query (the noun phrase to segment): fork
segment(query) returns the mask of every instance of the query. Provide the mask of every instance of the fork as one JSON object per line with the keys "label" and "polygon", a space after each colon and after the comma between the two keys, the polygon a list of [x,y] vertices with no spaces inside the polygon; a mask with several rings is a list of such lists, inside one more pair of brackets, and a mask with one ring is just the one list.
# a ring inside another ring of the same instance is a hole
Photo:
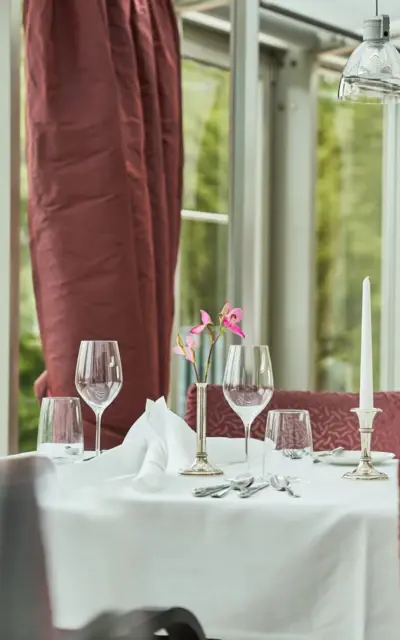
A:
{"label": "fork", "polygon": [[339,455],[344,452],[344,447],[338,447],[334,449],[333,450],[320,453],[316,455],[314,453],[312,456],[314,464],[315,463],[320,463],[322,457],[327,457]]}

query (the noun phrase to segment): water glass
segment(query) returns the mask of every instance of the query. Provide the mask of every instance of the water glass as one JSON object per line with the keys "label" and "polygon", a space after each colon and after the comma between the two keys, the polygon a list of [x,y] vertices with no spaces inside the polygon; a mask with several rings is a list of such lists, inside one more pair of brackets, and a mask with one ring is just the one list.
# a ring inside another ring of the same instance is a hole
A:
{"label": "water glass", "polygon": [[95,452],[97,457],[101,452],[101,420],[103,412],[113,401],[121,390],[123,380],[121,360],[117,341],[82,341],[80,345],[75,377],[76,388],[81,397],[94,411],[96,419],[96,433]]}
{"label": "water glass", "polygon": [[312,455],[313,450],[311,424],[308,411],[304,410],[272,410],[268,413],[265,437],[264,466],[265,466],[269,452],[277,452],[289,459],[296,460],[308,455]]}
{"label": "water glass", "polygon": [[272,366],[268,346],[252,346],[234,345],[229,348],[223,383],[223,390],[226,401],[243,422],[245,435],[245,454],[247,464],[249,460],[249,440],[252,423],[268,404],[272,397],[274,388]]}
{"label": "water glass", "polygon": [[62,463],[69,462],[75,462],[83,459],[84,453],[84,440],[82,419],[80,402],[79,398],[69,397],[54,397],[42,399],[37,442],[37,451],[52,458],[54,461]]}

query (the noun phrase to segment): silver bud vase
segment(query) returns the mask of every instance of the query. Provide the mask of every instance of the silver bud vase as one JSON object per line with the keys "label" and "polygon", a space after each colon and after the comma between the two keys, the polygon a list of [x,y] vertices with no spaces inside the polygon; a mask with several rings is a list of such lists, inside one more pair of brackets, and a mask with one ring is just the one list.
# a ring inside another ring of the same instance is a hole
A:
{"label": "silver bud vase", "polygon": [[180,472],[183,475],[212,476],[222,475],[223,471],[209,464],[206,449],[207,415],[207,393],[208,383],[202,383],[198,382],[196,385],[196,421],[197,447],[196,456],[192,465],[187,469]]}

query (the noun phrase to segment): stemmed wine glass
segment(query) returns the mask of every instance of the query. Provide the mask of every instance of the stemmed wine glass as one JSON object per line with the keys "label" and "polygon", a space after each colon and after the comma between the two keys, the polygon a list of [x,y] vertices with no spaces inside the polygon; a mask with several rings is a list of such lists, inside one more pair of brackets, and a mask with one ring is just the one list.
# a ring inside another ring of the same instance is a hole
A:
{"label": "stemmed wine glass", "polygon": [[268,346],[252,346],[234,345],[229,348],[223,383],[223,390],[225,398],[232,409],[241,419],[244,425],[245,433],[245,448],[246,462],[249,463],[249,439],[252,424],[254,420],[268,404],[272,397],[274,389],[272,368]]}
{"label": "stemmed wine glass", "polygon": [[101,438],[101,420],[103,412],[113,401],[120,391],[123,382],[122,369],[118,343],[114,341],[81,341],[76,369],[75,380],[76,389],[82,398],[94,411],[96,418],[96,428],[95,455],[98,456],[101,452],[100,442]]}

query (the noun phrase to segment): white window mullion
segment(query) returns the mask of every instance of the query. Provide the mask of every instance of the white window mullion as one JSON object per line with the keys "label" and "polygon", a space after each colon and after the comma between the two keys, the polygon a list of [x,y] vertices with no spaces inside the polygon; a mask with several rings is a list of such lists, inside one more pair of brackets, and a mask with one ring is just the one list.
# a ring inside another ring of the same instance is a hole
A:
{"label": "white window mullion", "polygon": [[399,253],[400,239],[400,190],[399,183],[400,161],[400,105],[388,105],[385,112],[384,153],[383,164],[383,219],[382,242],[382,293],[381,316],[381,389],[390,390],[400,389],[400,257]]}
{"label": "white window mullion", "polygon": [[230,152],[230,204],[229,247],[229,298],[232,303],[245,309],[245,313],[243,327],[250,343],[257,343],[255,311],[254,304],[256,297],[254,271],[254,244],[257,227],[258,177],[257,164],[259,159],[256,152],[258,139],[259,65],[259,24],[260,12],[258,0],[231,0],[231,95],[230,118],[231,141]]}
{"label": "white window mullion", "polygon": [[20,124],[20,101],[19,94],[20,72],[20,46],[21,4],[20,0],[1,0],[0,5],[0,75],[2,79],[0,97],[0,240],[1,244],[0,257],[0,364],[0,456],[17,450],[18,444],[18,363],[19,353],[18,330],[19,290],[18,284],[19,274],[19,224]]}
{"label": "white window mullion", "polygon": [[275,188],[271,220],[272,230],[271,288],[272,292],[271,310],[272,356],[277,387],[289,389],[312,389],[314,384],[315,350],[315,283],[316,273],[315,238],[315,216],[316,114],[317,102],[316,71],[312,55],[305,52],[290,52],[278,74],[274,138],[274,177],[273,184]]}

